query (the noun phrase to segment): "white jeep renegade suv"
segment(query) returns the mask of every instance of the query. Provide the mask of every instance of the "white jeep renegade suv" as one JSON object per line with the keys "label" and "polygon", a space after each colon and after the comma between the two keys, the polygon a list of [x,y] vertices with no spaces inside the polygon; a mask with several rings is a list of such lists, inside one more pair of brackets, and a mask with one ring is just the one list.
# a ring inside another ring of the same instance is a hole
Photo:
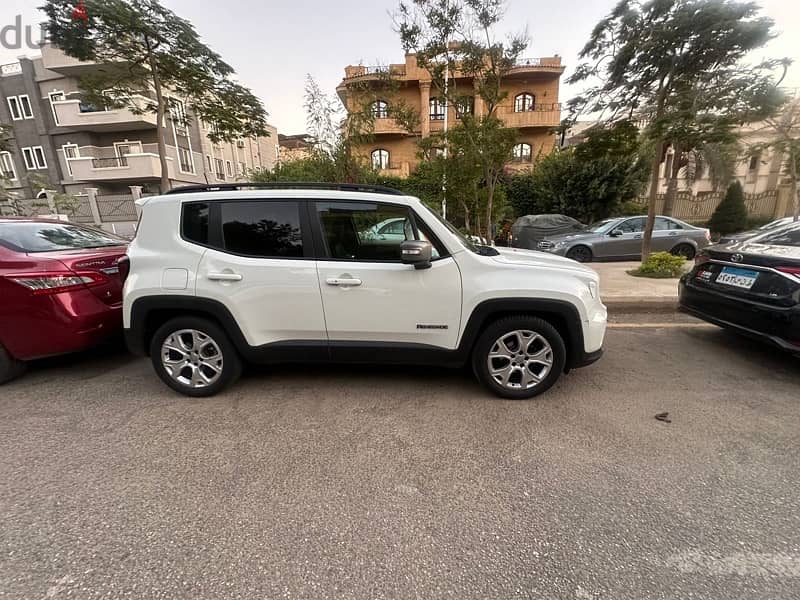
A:
{"label": "white jeep renegade suv", "polygon": [[600,299],[597,273],[571,260],[541,252],[476,246],[416,199],[387,188],[340,184],[236,184],[176,189],[165,195],[139,200],[141,212],[137,235],[130,245],[124,293],[124,328],[130,349],[150,356],[156,372],[169,387],[189,396],[212,396],[238,378],[243,361],[274,363],[299,362],[413,363],[459,366],[468,362],[484,385],[502,398],[525,399],[549,389],[563,372],[592,363],[601,356],[607,313]]}

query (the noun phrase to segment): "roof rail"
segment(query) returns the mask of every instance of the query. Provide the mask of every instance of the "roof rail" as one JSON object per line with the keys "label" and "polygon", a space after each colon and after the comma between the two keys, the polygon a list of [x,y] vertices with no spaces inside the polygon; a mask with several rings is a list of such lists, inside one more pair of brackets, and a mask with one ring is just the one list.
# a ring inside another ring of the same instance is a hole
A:
{"label": "roof rail", "polygon": [[176,194],[201,192],[234,191],[248,189],[262,189],[321,190],[346,191],[395,195],[406,195],[401,191],[396,189],[378,185],[346,183],[291,182],[246,182],[244,183],[236,183],[197,185],[191,185],[179,187],[169,190],[165,194]]}

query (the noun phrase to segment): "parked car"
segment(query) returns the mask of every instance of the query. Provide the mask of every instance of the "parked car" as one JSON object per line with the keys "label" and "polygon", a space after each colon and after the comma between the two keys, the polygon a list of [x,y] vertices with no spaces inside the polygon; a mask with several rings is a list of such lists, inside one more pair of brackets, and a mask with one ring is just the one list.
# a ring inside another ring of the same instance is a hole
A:
{"label": "parked car", "polygon": [[800,353],[800,223],[791,226],[775,229],[740,243],[710,246],[697,256],[695,268],[680,280],[680,309],[708,322],[769,342],[782,349]]}
{"label": "parked car", "polygon": [[511,246],[518,248],[536,250],[541,241],[566,234],[578,233],[586,230],[586,225],[571,217],[559,214],[537,214],[518,217],[511,227]]}
{"label": "parked car", "polygon": [[758,228],[721,237],[718,242],[720,244],[731,244],[747,240],[756,236],[783,226],[790,225],[793,221],[793,217],[787,217],[772,221]]}
{"label": "parked car", "polygon": [[[641,245],[647,217],[637,216],[606,219],[591,225],[582,231],[549,237],[538,244],[539,250],[556,254],[581,262],[589,262],[595,260],[633,260],[641,258]],[[665,251],[691,259],[695,256],[698,250],[710,244],[710,233],[708,229],[696,227],[672,217],[656,216],[652,240],[652,251]]]}
{"label": "parked car", "polygon": [[122,285],[117,260],[124,256],[127,242],[111,234],[69,223],[40,219],[0,218],[0,360],[0,384],[21,373],[25,362],[38,358],[81,350],[120,334],[122,322]]}
{"label": "parked car", "polygon": [[[387,188],[342,185],[305,185],[231,184],[210,187],[197,186],[138,201],[142,213],[137,235],[128,249],[130,272],[124,287],[124,328],[129,347],[136,353],[149,355],[158,376],[171,388],[189,396],[207,396],[218,392],[238,378],[243,361],[272,363],[297,362],[409,363],[457,367],[468,362],[485,386],[500,397],[523,399],[545,392],[566,370],[590,364],[601,356],[607,313],[600,299],[596,272],[563,258],[538,252],[477,246],[416,199]],[[406,236],[392,245],[359,234],[391,219],[402,219]]]}

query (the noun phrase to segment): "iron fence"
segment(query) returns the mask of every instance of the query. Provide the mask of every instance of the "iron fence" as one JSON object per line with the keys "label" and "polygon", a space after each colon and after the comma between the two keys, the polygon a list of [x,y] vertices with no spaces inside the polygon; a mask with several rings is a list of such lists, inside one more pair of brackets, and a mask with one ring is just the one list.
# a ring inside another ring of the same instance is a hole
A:
{"label": "iron fence", "polygon": [[133,196],[129,194],[120,194],[118,195],[98,195],[96,198],[98,210],[103,221],[135,221],[137,217]]}

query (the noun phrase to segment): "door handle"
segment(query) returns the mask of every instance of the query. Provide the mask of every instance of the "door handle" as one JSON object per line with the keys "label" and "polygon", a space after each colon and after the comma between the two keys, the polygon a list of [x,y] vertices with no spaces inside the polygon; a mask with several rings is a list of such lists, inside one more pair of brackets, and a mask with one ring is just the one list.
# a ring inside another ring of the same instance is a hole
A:
{"label": "door handle", "polygon": [[669,236],[676,236],[679,234],[676,232],[671,232],[670,231]]}
{"label": "door handle", "polygon": [[633,239],[642,239],[642,235],[640,234],[635,234],[633,237]]}
{"label": "door handle", "polygon": [[241,274],[228,272],[224,272],[220,273],[208,273],[207,278],[213,281],[229,281],[227,282],[241,281],[243,278]]}
{"label": "door handle", "polygon": [[362,284],[362,280],[355,278],[329,278],[325,280],[328,285],[337,286],[359,286]]}

